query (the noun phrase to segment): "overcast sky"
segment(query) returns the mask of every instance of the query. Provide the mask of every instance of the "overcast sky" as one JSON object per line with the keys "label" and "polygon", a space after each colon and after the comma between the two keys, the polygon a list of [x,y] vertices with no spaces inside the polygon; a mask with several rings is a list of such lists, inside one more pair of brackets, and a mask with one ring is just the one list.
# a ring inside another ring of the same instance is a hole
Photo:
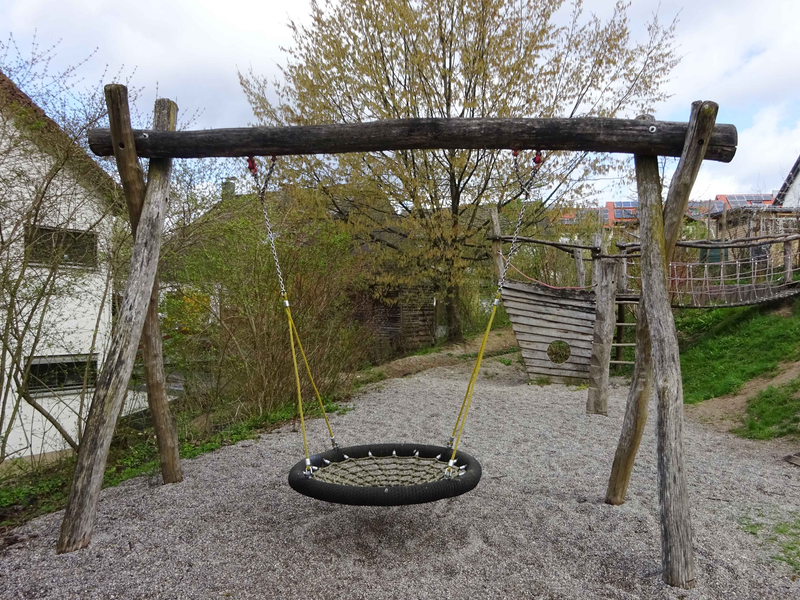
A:
{"label": "overcast sky", "polygon": [[[59,41],[58,63],[69,64],[97,49],[97,53],[81,71],[87,79],[99,78],[106,64],[112,73],[124,66],[128,73],[135,68],[134,84],[144,87],[144,98],[151,106],[157,87],[159,95],[176,100],[183,113],[202,109],[197,128],[250,125],[253,117],[238,83],[237,70],[252,69],[273,79],[284,59],[279,47],[290,45],[289,20],[304,21],[308,12],[308,0],[238,0],[143,0],[133,3],[105,0],[1,0],[0,5],[0,33],[12,33],[20,46],[28,47],[35,33],[43,47]],[[735,159],[729,164],[705,162],[692,196],[700,200],[727,193],[770,192],[780,186],[800,152],[800,0],[633,0],[629,12],[633,32],[641,34],[643,25],[656,10],[664,23],[678,16],[677,41],[682,59],[666,89],[673,96],[656,110],[657,119],[687,121],[692,99],[714,100],[720,104],[718,123],[735,123],[739,132],[739,146]],[[586,0],[587,8],[604,16],[614,4],[609,0]]]}

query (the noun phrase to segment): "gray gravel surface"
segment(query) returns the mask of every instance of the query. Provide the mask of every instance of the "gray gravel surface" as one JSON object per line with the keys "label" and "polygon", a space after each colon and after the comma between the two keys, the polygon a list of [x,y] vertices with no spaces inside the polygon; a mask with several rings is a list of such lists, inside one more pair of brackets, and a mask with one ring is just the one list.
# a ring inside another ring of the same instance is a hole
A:
{"label": "gray gravel surface", "polygon": [[[529,386],[518,367],[490,359],[485,362],[462,448],[481,460],[484,476],[476,490],[458,498],[418,506],[383,508],[330,505],[295,494],[286,483],[287,470],[303,455],[300,434],[287,428],[183,463],[185,482],[161,487],[156,476],[136,478],[102,493],[94,539],[88,549],[61,556],[54,553],[62,512],[44,516],[15,531],[23,540],[0,553],[0,598],[402,598],[800,598],[800,584],[786,565],[772,559],[776,548],[742,529],[741,520],[753,517],[787,519],[800,507],[800,469],[783,462],[771,446],[749,442],[688,422],[685,428],[698,586],[690,591],[670,589],[661,582],[653,418],[644,436],[625,505],[611,508],[602,501],[621,425],[626,387],[612,389],[608,417],[585,415],[586,392],[558,385]],[[346,444],[392,441],[439,443],[448,436],[468,379],[470,365],[437,369],[371,386],[354,399],[355,410],[332,419],[338,439]],[[313,421],[310,438],[318,451],[326,448],[323,422]]]}

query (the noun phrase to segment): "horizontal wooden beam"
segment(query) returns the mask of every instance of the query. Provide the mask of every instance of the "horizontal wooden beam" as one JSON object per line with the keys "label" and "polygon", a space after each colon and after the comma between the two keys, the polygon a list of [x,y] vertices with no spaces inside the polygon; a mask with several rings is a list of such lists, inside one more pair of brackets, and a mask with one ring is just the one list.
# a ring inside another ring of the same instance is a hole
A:
{"label": "horizontal wooden beam", "polygon": [[[600,118],[551,119],[503,118],[484,119],[405,119],[385,120],[365,123],[177,131],[134,130],[134,138],[138,156],[148,158],[187,158],[327,154],[420,149],[529,149],[603,152],[680,157],[689,123]],[[707,143],[706,159],[729,163],[735,155],[738,137],[734,125],[717,125]],[[89,145],[97,156],[112,156],[112,141],[109,129],[94,129],[89,132]]]}
{"label": "horizontal wooden beam", "polygon": [[599,247],[576,244],[548,241],[524,236],[507,236],[503,235],[499,236],[491,235],[486,238],[493,241],[499,241],[507,243],[511,243],[515,241],[518,243],[527,243],[540,244],[550,246],[571,254],[574,249],[585,250],[589,250],[595,253],[599,253],[601,249]]}

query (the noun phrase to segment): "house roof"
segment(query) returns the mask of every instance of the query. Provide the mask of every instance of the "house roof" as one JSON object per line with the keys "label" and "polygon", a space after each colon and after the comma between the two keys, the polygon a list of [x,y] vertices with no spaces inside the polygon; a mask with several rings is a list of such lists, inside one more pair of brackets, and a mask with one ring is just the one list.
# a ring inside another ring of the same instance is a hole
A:
{"label": "house roof", "polygon": [[777,205],[782,205],[790,188],[797,178],[800,173],[800,155],[798,157],[782,185],[775,199]]}
{"label": "house roof", "polygon": [[86,188],[95,190],[113,212],[118,213],[125,210],[120,188],[112,178],[52,119],[26,94],[0,70],[0,109],[12,118],[20,131],[24,132],[42,151],[52,155],[63,156],[64,150],[68,151],[65,164],[70,171]]}

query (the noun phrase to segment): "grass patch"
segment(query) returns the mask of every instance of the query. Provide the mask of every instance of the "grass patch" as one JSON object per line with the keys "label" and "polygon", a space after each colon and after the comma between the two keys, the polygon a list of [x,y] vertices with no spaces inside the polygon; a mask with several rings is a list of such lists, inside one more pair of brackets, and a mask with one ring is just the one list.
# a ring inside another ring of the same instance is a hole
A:
{"label": "grass patch", "polygon": [[764,440],[791,435],[798,435],[800,420],[800,398],[797,393],[800,389],[800,377],[780,386],[770,386],[763,390],[748,401],[744,425],[731,431],[745,438]]}
{"label": "grass patch", "polygon": [[502,364],[506,366],[510,366],[512,364],[512,360],[511,359],[503,358],[499,358],[498,361],[502,363]]}
{"label": "grass patch", "polygon": [[352,390],[354,391],[369,384],[378,382],[386,379],[386,373],[381,369],[369,367],[358,372],[354,377],[352,385]]}
{"label": "grass patch", "polygon": [[785,563],[797,574],[800,574],[800,513],[791,513],[788,519],[771,522],[762,516],[758,521],[748,517],[743,518],[739,520],[739,525],[742,530],[759,538],[764,546],[775,552],[771,557],[774,560]]}
{"label": "grass patch", "polygon": [[800,335],[800,311],[795,301],[791,317],[769,314],[758,307],[729,308],[690,312],[686,310],[677,312],[676,321],[681,343],[681,367],[685,403],[693,403],[736,392],[744,383],[757,376],[773,372],[780,362],[800,359],[799,345]]}
{"label": "grass patch", "polygon": [[539,376],[529,382],[530,385],[546,386],[551,384],[551,380],[550,377],[544,376]]}
{"label": "grass patch", "polygon": [[[484,358],[495,357],[511,354],[515,353],[519,351],[519,347],[515,346],[509,348],[492,351],[484,351]],[[474,359],[478,357],[478,352],[474,352],[470,353],[465,353],[457,355],[457,358],[464,359]]]}
{"label": "grass patch", "polygon": [[[7,475],[0,479],[0,534],[9,529],[20,525],[38,516],[61,509],[65,506],[68,496],[76,459],[70,457],[51,464]],[[132,428],[122,423],[118,426],[110,451],[102,487],[112,487],[136,476],[157,474],[160,466],[157,447],[152,427],[141,431]],[[198,438],[184,438],[180,440],[180,459],[193,458],[225,446],[256,437],[260,434],[295,418],[295,403],[288,403],[280,408],[229,426],[217,432]],[[339,405],[327,399],[322,399],[326,412],[343,414],[353,407]],[[315,401],[305,404],[305,412],[308,417],[321,416],[320,406]]]}

